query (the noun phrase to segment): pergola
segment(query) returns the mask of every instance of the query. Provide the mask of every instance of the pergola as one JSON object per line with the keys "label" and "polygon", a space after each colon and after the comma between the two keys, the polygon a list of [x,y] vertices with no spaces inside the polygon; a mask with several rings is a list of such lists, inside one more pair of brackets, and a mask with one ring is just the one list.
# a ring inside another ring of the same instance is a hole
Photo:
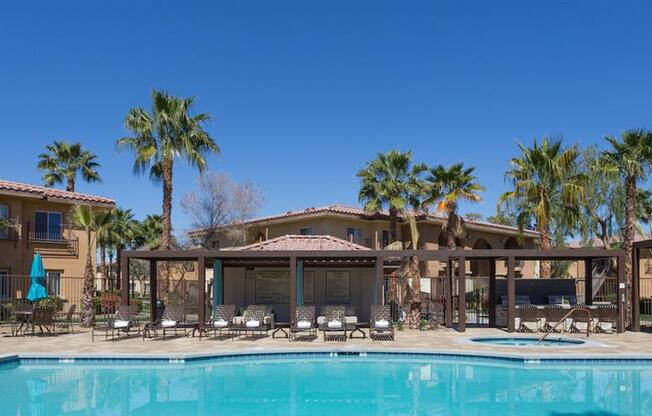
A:
{"label": "pergola", "polygon": [[641,249],[652,249],[652,239],[638,241],[633,243],[632,260],[632,306],[632,331],[640,332],[640,268],[639,261],[641,257]]}
{"label": "pergola", "polygon": [[[618,318],[617,332],[624,332],[624,293],[625,287],[624,264],[624,252],[619,250],[573,249],[544,250],[536,249],[412,250],[378,250],[280,251],[274,250],[252,251],[195,249],[185,250],[122,251],[121,264],[122,288],[129,288],[129,258],[150,261],[150,305],[157,305],[157,261],[193,261],[197,263],[199,322],[206,322],[206,264],[213,262],[215,298],[213,302],[221,303],[223,298],[221,293],[224,268],[232,266],[289,267],[289,298],[290,316],[294,316],[296,306],[302,304],[302,295],[297,296],[297,288],[303,288],[303,267],[373,267],[375,271],[371,290],[373,302],[380,305],[383,301],[382,294],[385,263],[415,256],[421,261],[439,261],[447,263],[448,277],[445,281],[446,307],[445,314],[447,327],[453,327],[453,308],[451,285],[456,274],[459,294],[457,303],[459,331],[466,331],[466,279],[459,276],[466,276],[466,260],[485,260],[490,262],[489,285],[489,326],[495,326],[496,283],[496,261],[507,261],[507,330],[512,333],[515,329],[516,306],[515,302],[516,292],[515,276],[516,262],[522,260],[574,260],[585,261],[585,299],[587,304],[592,304],[592,262],[597,259],[615,258],[617,262],[618,290],[617,304]],[[129,304],[129,290],[122,290],[121,303]],[[156,321],[156,307],[151,307],[151,320]],[[457,261],[457,274],[452,265]]]}

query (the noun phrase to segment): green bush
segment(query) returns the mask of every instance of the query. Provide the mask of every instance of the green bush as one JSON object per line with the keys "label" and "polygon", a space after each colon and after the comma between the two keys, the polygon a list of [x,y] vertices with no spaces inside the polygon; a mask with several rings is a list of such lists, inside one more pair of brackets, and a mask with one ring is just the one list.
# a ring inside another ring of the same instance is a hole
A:
{"label": "green bush", "polygon": [[63,299],[58,296],[48,296],[48,297],[40,300],[36,302],[36,306],[45,307],[51,307],[58,311],[64,310],[63,309]]}

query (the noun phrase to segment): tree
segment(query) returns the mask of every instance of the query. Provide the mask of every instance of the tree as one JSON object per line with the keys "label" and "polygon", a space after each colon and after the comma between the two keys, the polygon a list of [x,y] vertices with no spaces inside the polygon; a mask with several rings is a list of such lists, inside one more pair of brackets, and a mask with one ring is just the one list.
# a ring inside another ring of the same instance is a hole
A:
{"label": "tree", "polygon": [[[486,221],[491,223],[504,225],[514,227],[518,226],[516,218],[517,218],[517,215],[512,208],[508,204],[504,204],[504,206],[496,206],[496,214],[491,216],[486,217]],[[527,224],[526,228],[530,228],[530,224]]]}
{"label": "tree", "polygon": [[[417,256],[412,256],[402,260],[402,275],[405,280],[410,280],[411,285],[404,285],[408,288],[406,297],[409,305],[408,320],[408,325],[412,328],[417,328],[421,318],[421,306],[422,302],[421,285],[421,271],[419,265],[419,260]],[[419,248],[420,235],[418,229],[416,218],[410,214],[406,214],[406,219],[409,225],[411,239],[408,247],[406,248],[415,250]]]}
{"label": "tree", "polygon": [[140,224],[135,219],[131,209],[116,208],[111,211],[111,218],[110,231],[113,237],[113,246],[116,255],[117,271],[116,288],[120,289],[121,281],[121,252],[126,248],[136,248],[138,235],[141,230]]}
{"label": "tree", "polygon": [[92,325],[94,319],[93,300],[95,288],[95,274],[93,269],[92,256],[94,254],[90,248],[94,246],[94,240],[98,232],[110,224],[111,216],[109,210],[95,210],[88,206],[76,206],[73,212],[73,223],[84,230],[86,239],[87,253],[84,274],[84,283],[82,295],[82,308],[81,317],[83,326],[88,327]]}
{"label": "tree", "polygon": [[408,205],[418,206],[422,186],[420,176],[427,168],[423,163],[412,166],[412,153],[393,150],[386,153],[377,155],[376,159],[370,161],[356,174],[361,180],[361,185],[359,193],[359,199],[367,212],[377,212],[387,207],[389,213],[391,242],[398,241],[398,222],[399,216]]}
{"label": "tree", "polygon": [[[553,247],[553,233],[566,233],[577,228],[580,221],[580,212],[584,196],[583,187],[586,183],[586,175],[578,170],[579,151],[576,147],[562,148],[562,141],[544,137],[540,146],[535,139],[531,148],[518,144],[523,155],[511,159],[511,167],[506,173],[506,179],[512,182],[513,190],[503,193],[499,200],[499,206],[509,202],[517,212],[517,225],[522,229],[534,219],[536,220],[536,228],[541,236],[541,249],[548,250]],[[550,263],[546,261],[541,263],[541,277],[550,277]]]}
{"label": "tree", "polygon": [[97,169],[101,166],[96,161],[96,155],[87,150],[84,150],[79,142],[73,144],[62,141],[54,141],[53,145],[47,145],[46,148],[49,152],[40,154],[37,168],[45,172],[42,178],[44,185],[49,187],[66,182],[66,190],[74,193],[77,174],[81,174],[82,179],[87,182],[102,182]]}
{"label": "tree", "polygon": [[624,182],[625,198],[625,205],[624,227],[622,233],[622,248],[625,252],[624,270],[627,281],[626,295],[627,313],[627,323],[631,322],[631,296],[632,274],[632,264],[631,260],[636,227],[637,211],[637,198],[639,193],[638,184],[646,179],[649,173],[652,157],[652,133],[642,129],[623,132],[620,139],[610,136],[605,138],[610,145],[610,149],[603,152],[601,164],[602,171],[608,175],[619,178]]}
{"label": "tree", "polygon": [[222,173],[205,172],[198,177],[198,190],[184,195],[181,204],[184,211],[192,219],[192,226],[199,231],[193,234],[198,239],[194,242],[209,249],[210,242],[214,241],[219,233],[230,240],[226,245],[242,245],[246,243],[246,230],[243,223],[254,216],[259,210],[264,200],[259,189],[251,182],[239,183]]}
{"label": "tree", "polygon": [[464,219],[472,221],[483,221],[483,215],[480,213],[473,212],[469,212],[464,214]]}
{"label": "tree", "polygon": [[163,230],[163,223],[161,215],[147,215],[145,219],[141,222],[136,238],[136,243],[138,247],[143,247],[149,250],[155,250],[160,249],[161,245]]}
{"label": "tree", "polygon": [[463,201],[478,202],[482,199],[478,194],[486,189],[476,182],[477,177],[473,174],[475,167],[464,168],[463,163],[452,164],[447,170],[443,165],[439,165],[429,170],[429,174],[425,179],[423,207],[427,207],[436,204],[436,210],[446,214],[446,223],[444,227],[448,249],[456,249],[456,238],[463,236],[463,220],[458,213],[459,203]]}
{"label": "tree", "polygon": [[[163,229],[160,248],[167,250],[171,248],[172,230],[171,219],[173,184],[173,168],[175,160],[184,159],[202,173],[207,165],[206,157],[207,153],[219,153],[219,148],[207,131],[204,130],[204,124],[210,120],[210,115],[205,113],[191,115],[190,112],[195,101],[195,98],[179,98],[168,95],[165,91],[152,91],[152,109],[151,114],[139,106],[130,110],[125,118],[125,127],[134,135],[118,139],[118,146],[132,151],[135,155],[134,170],[135,174],[142,174],[148,171],[150,179],[158,183],[162,183],[163,192],[162,205],[162,217]],[[161,291],[167,299],[169,283],[164,265],[162,265]]]}

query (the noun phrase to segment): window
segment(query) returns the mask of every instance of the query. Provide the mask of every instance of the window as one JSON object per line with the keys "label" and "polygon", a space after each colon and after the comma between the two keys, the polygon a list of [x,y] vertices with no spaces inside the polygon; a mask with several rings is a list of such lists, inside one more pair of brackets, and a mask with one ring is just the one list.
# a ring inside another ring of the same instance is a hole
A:
{"label": "window", "polygon": [[35,211],[34,226],[34,238],[38,240],[62,240],[62,214],[59,212]]}
{"label": "window", "polygon": [[0,270],[0,298],[8,298],[9,296],[10,288],[9,275],[9,271],[7,270]]}
{"label": "window", "polygon": [[311,227],[306,227],[308,228],[303,228],[300,230],[300,234],[303,235],[313,235],[313,231]]}
{"label": "window", "polygon": [[[9,220],[9,206],[5,204],[0,204],[0,222]],[[5,225],[0,224],[0,239],[8,239],[9,237],[9,228]]]}
{"label": "window", "polygon": [[385,230],[382,231],[381,242],[381,248],[383,248],[389,245],[390,241],[390,236],[389,231]]}
{"label": "window", "polygon": [[46,271],[46,289],[49,295],[57,296],[61,296],[61,278],[62,272],[58,271]]}
{"label": "window", "polygon": [[349,227],[351,228],[347,228],[347,239],[351,240],[352,239],[355,241],[362,241],[362,230],[358,228],[353,228]]}

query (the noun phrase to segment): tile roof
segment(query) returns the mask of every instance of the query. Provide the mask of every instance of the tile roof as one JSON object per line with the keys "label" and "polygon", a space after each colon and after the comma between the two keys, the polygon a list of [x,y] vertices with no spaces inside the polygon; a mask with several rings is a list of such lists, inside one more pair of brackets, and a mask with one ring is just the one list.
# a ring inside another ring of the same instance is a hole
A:
{"label": "tile roof", "polygon": [[285,235],[279,237],[236,248],[234,250],[250,251],[253,250],[276,250],[299,251],[339,250],[371,250],[370,248],[328,235]]}
{"label": "tile roof", "polygon": [[9,181],[0,179],[0,193],[9,192],[28,195],[42,198],[43,199],[54,199],[58,200],[69,201],[72,203],[86,203],[108,205],[115,205],[115,201],[111,199],[98,196],[74,192],[70,192],[62,190],[40,186]]}
{"label": "tile roof", "polygon": [[[251,225],[269,222],[275,222],[297,217],[306,217],[324,214],[332,214],[357,217],[363,219],[380,219],[387,220],[389,216],[388,212],[383,210],[375,213],[370,213],[361,208],[335,204],[327,206],[317,207],[310,207],[302,210],[290,211],[280,214],[255,218],[244,222],[245,225]],[[483,221],[464,219],[465,223],[473,228],[489,231],[504,231],[510,233],[516,233],[520,230],[516,227]],[[443,217],[435,214],[429,213],[427,218],[437,222],[442,222],[446,220]],[[524,229],[523,234],[530,237],[539,238],[539,233],[534,230]],[[191,230],[190,234],[197,233],[201,233],[201,230]],[[416,213],[418,216],[425,217],[424,213]]]}

